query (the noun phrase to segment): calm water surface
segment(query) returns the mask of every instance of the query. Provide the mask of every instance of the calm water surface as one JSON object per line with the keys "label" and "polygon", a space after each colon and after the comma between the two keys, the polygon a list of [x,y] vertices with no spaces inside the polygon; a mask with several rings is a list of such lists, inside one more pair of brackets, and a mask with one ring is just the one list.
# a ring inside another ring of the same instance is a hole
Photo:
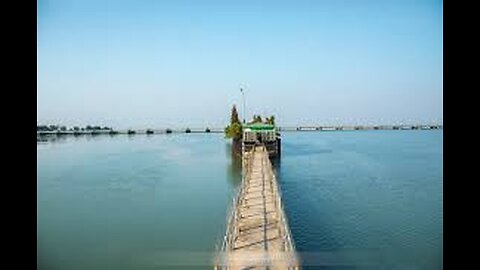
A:
{"label": "calm water surface", "polygon": [[[70,137],[52,142],[37,144],[37,246],[38,264],[41,269],[190,269],[192,265],[202,265],[198,269],[209,269],[216,245],[224,234],[226,218],[235,189],[241,181],[239,162],[231,157],[229,145],[222,134],[171,134],[157,135]],[[346,131],[342,132],[294,132],[282,134],[282,157],[275,165],[282,190],[287,214],[296,246],[309,269],[442,269],[443,175],[443,131]]]}

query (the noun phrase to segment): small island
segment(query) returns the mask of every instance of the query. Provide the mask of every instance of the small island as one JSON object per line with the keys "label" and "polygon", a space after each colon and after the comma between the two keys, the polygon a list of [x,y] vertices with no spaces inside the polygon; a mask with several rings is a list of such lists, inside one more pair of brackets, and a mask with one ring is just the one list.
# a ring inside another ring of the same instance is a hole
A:
{"label": "small island", "polygon": [[243,152],[251,150],[256,145],[264,145],[266,148],[270,157],[275,157],[280,156],[281,144],[281,139],[279,134],[275,125],[275,116],[266,117],[264,121],[260,115],[253,115],[253,119],[249,122],[244,124],[241,123],[238,116],[238,112],[235,105],[233,105],[231,115],[230,125],[225,128],[225,134],[226,138],[231,138],[233,147],[232,148],[233,152],[238,155],[242,155]]}

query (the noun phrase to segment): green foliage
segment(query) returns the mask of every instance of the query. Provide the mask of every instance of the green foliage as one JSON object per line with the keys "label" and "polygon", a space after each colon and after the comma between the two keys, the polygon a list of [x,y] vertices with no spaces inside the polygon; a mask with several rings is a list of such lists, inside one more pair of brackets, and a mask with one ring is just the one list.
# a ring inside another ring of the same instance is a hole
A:
{"label": "green foliage", "polygon": [[268,124],[275,125],[275,118],[272,114],[272,116],[266,118],[266,123]]}
{"label": "green foliage", "polygon": [[261,116],[259,115],[253,115],[253,119],[248,123],[250,124],[261,123],[275,125],[275,117],[273,115],[269,117],[266,117],[264,121],[263,121]]}
{"label": "green foliage", "polygon": [[230,125],[228,125],[225,129],[225,134],[226,138],[231,138],[235,140],[241,139],[243,135],[243,132],[242,125],[239,119],[237,110],[235,105],[233,105],[231,114]]}
{"label": "green foliage", "polygon": [[233,105],[231,115],[231,119],[230,123],[232,124],[237,123],[241,123],[239,119],[238,112],[235,105]]}
{"label": "green foliage", "polygon": [[262,119],[260,115],[253,115],[253,119],[250,123],[249,121],[249,124],[259,123],[262,123]]}
{"label": "green foliage", "polygon": [[[235,140],[242,139],[243,135],[243,128],[238,116],[238,113],[235,105],[233,105],[231,114],[230,125],[228,125],[225,129],[225,134],[226,138],[231,138]],[[275,118],[273,115],[265,118],[265,121],[263,121],[261,116],[259,115],[253,115],[253,119],[249,123],[249,124],[253,124],[257,123],[275,125]]]}
{"label": "green foliage", "polygon": [[231,138],[235,140],[240,139],[242,138],[243,134],[242,125],[239,123],[232,123],[232,124],[226,127],[225,130],[225,134],[226,138]]}

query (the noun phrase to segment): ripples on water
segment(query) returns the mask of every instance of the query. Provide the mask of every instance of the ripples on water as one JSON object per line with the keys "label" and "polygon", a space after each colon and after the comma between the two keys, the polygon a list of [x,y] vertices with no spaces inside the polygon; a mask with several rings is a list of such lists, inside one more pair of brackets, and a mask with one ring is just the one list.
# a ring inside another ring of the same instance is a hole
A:
{"label": "ripples on water", "polygon": [[[210,269],[212,253],[224,232],[227,212],[235,187],[241,183],[241,161],[232,158],[229,146],[222,134],[171,134],[165,135],[106,136],[67,138],[53,142],[37,144],[37,232],[39,265],[49,269],[172,269],[180,260],[203,264],[202,269]],[[285,207],[296,246],[306,263],[315,263],[306,269],[442,269],[442,235],[443,131],[359,131],[354,132],[289,132],[282,134],[282,157],[275,166],[284,196]],[[344,263],[344,267],[332,266],[336,263]],[[189,269],[186,262],[179,269]],[[321,263],[328,266],[319,268]]]}
{"label": "ripples on water", "polygon": [[[442,144],[443,136],[441,131],[414,132],[366,131],[361,132],[311,133],[290,133],[284,135],[282,160],[277,168],[283,191],[287,214],[298,252],[318,252],[319,256],[326,253],[340,255],[346,252],[359,252],[368,251],[377,257],[367,269],[442,269],[442,187],[443,183]],[[311,141],[315,141],[309,149],[307,145]],[[331,265],[327,268],[340,269]]]}

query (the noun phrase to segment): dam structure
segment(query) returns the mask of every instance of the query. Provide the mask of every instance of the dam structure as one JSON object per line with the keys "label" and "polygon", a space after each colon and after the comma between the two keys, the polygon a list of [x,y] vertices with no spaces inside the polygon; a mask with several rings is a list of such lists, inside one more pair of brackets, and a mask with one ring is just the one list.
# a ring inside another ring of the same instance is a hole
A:
{"label": "dam structure", "polygon": [[283,206],[281,193],[269,158],[269,154],[265,145],[258,142],[243,154],[242,183],[234,200],[231,213],[228,219],[227,227],[220,250],[219,255],[215,263],[215,269],[299,269],[299,263],[296,255],[294,243],[292,238]]}

